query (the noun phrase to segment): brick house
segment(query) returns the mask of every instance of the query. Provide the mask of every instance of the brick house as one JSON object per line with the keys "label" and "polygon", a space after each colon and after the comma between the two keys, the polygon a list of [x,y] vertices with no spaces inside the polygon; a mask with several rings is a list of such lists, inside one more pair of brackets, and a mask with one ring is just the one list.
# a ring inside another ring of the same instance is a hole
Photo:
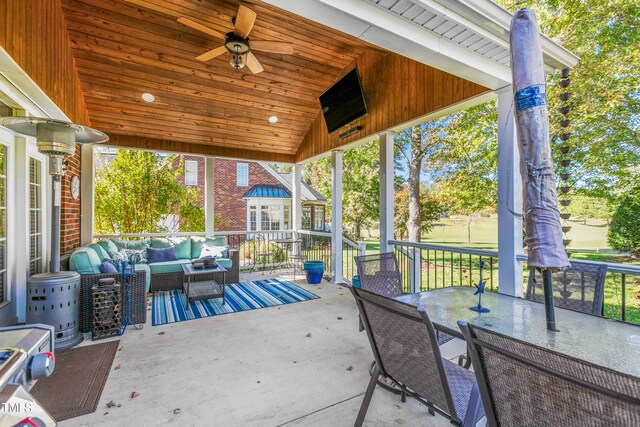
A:
{"label": "brick house", "polygon": [[[277,171],[267,163],[216,158],[214,164],[215,181],[214,186],[214,211],[219,223],[215,227],[217,231],[254,231],[283,230],[291,228],[291,174]],[[328,199],[308,185],[303,183],[302,194],[302,228],[310,230],[325,230],[325,206]],[[201,194],[205,195],[205,158],[198,156],[185,156],[183,158],[185,173],[179,178],[185,186],[196,186],[200,188]]]}

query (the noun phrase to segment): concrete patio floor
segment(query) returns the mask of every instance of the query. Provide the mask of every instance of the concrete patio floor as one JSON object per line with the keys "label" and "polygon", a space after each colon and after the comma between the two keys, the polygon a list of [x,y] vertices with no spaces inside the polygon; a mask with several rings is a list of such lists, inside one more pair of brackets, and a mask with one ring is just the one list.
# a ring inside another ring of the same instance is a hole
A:
{"label": "concrete patio floor", "polygon": [[[153,327],[149,319],[142,331],[129,328],[121,339],[121,350],[117,352],[113,366],[121,365],[121,369],[111,371],[95,413],[61,422],[60,426],[180,425],[191,426],[352,426],[369,380],[368,368],[373,358],[365,333],[358,333],[357,307],[347,289],[324,281],[318,285],[309,285],[303,280],[296,280],[296,284],[318,295],[320,299],[298,303]],[[411,426],[450,426],[445,417],[429,415],[426,407],[411,399],[402,404],[399,397],[379,388],[374,394],[365,424],[372,426],[404,425]],[[244,274],[242,280],[260,279],[269,276]],[[117,403],[120,407],[106,408],[109,401]],[[291,279],[285,273],[278,278]],[[140,396],[130,398],[135,390]]]}

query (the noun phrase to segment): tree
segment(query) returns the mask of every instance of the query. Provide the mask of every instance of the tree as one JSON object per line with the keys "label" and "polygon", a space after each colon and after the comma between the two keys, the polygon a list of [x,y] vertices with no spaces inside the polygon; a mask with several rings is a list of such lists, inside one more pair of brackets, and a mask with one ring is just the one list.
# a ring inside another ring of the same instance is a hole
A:
{"label": "tree", "polygon": [[[96,170],[95,185],[95,231],[100,234],[133,234],[168,231],[177,225],[180,231],[204,231],[204,210],[200,204],[201,196],[200,190],[194,187],[185,187],[177,180],[183,173],[182,161],[174,156],[163,157],[156,153],[146,151],[126,150],[119,149],[116,156],[109,162],[105,162]],[[166,223],[168,218],[173,218],[173,222]]]}
{"label": "tree", "polygon": [[[420,220],[419,225],[420,233],[427,233],[431,231],[435,222],[437,221],[442,210],[442,206],[435,200],[431,198],[428,192],[422,188],[419,199],[420,205],[419,209],[420,215]],[[408,229],[409,217],[409,189],[406,184],[401,190],[395,192],[395,216],[394,220],[395,224],[395,231],[399,240],[403,240]]]}
{"label": "tree", "polygon": [[404,161],[408,171],[407,185],[408,193],[408,217],[406,224],[409,241],[419,242],[421,235],[421,225],[422,221],[420,197],[420,174],[431,165],[433,156],[443,145],[447,120],[443,119],[412,127],[405,130],[396,135],[394,142],[396,146],[396,152]]}
{"label": "tree", "polygon": [[609,243],[614,250],[629,252],[636,256],[640,256],[640,186],[623,196],[612,218],[608,234]]}
{"label": "tree", "polygon": [[[343,153],[343,222],[346,230],[354,234],[355,239],[360,240],[362,235],[362,229],[368,226],[379,217],[379,170],[378,141],[373,141],[348,150]],[[308,183],[321,193],[328,196],[332,194],[331,181],[331,157],[325,157],[306,166],[303,177]]]}

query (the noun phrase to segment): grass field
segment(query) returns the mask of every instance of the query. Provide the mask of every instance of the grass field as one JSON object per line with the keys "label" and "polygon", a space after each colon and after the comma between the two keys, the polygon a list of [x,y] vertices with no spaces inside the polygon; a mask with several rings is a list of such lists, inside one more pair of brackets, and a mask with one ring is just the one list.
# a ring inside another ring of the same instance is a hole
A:
{"label": "grass field", "polygon": [[[468,285],[478,282],[479,274],[477,265],[478,257],[461,256],[449,252],[422,251],[422,274],[421,281],[423,289],[454,285]],[[450,246],[489,249],[497,249],[497,217],[473,219],[471,229],[471,243],[468,243],[467,218],[441,219],[429,234],[423,235],[422,241],[426,243],[441,244]],[[585,226],[584,221],[568,223],[573,227],[568,236],[572,241],[569,247],[572,259],[640,265],[640,260],[612,251],[607,244],[607,227],[605,221],[589,220]],[[605,302],[604,306],[605,316],[616,319],[622,319],[622,282],[620,274],[608,273],[605,286]],[[640,324],[640,276],[627,275],[625,285],[626,321]],[[379,241],[369,238],[367,242],[367,253],[379,253]],[[494,282],[497,287],[497,258],[492,265]],[[489,279],[491,272],[486,269],[484,279]],[[403,270],[408,271],[408,265],[402,265]],[[525,285],[528,279],[528,272],[525,272]],[[372,237],[378,234],[373,230]],[[401,264],[407,261],[400,259]]]}

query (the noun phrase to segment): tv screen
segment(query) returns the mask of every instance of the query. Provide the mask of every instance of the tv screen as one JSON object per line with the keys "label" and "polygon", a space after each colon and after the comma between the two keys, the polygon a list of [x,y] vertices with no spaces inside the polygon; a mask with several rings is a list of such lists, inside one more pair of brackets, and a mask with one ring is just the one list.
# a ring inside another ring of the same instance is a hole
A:
{"label": "tv screen", "polygon": [[331,133],[340,128],[366,115],[367,109],[357,66],[339,80],[319,97],[328,132]]}

